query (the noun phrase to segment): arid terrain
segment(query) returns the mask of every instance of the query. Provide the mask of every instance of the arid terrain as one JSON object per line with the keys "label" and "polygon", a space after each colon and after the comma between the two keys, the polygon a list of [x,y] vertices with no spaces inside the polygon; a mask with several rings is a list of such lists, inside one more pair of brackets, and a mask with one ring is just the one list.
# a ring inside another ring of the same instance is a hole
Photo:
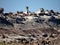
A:
{"label": "arid terrain", "polygon": [[[36,29],[22,30],[14,30],[10,29],[12,30],[4,29],[1,28],[0,31],[0,41],[1,45],[48,45],[46,44],[51,45],[60,45],[60,32],[56,30],[52,29]],[[53,31],[52,32],[52,30],[53,30]]]}
{"label": "arid terrain", "polygon": [[22,12],[17,11],[17,13],[13,13],[11,12],[7,13],[3,13],[4,9],[2,8],[0,8],[0,45],[60,45],[60,13],[58,12],[56,12],[52,10],[47,10],[45,11],[42,7],[40,11],[36,12],[31,12],[29,11],[29,7],[27,6],[26,8],[27,12],[24,12],[20,11]]}

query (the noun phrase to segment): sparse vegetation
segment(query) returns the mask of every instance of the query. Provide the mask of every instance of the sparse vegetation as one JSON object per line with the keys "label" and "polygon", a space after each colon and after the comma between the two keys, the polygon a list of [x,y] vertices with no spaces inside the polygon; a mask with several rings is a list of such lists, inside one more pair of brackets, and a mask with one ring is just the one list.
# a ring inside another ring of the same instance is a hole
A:
{"label": "sparse vegetation", "polygon": [[45,11],[42,7],[40,10],[41,11],[34,13],[36,12],[32,12],[32,14],[29,10],[29,7],[26,7],[26,11],[27,11],[25,14],[22,10],[21,12],[17,11],[17,14],[11,13],[13,12],[7,13],[3,13],[4,9],[2,8],[0,8],[0,45],[60,45],[60,18],[59,17],[60,13],[58,11],[57,13],[52,10],[48,11],[50,10],[46,10],[46,13]]}

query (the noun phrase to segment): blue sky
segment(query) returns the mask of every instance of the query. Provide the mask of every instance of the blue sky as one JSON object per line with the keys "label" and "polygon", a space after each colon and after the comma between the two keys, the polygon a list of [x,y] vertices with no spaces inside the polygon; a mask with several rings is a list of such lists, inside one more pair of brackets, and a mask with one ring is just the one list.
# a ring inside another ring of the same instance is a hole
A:
{"label": "blue sky", "polygon": [[51,10],[52,8],[55,12],[56,11],[60,12],[60,0],[0,0],[0,7],[4,8],[4,12],[12,12],[21,11],[25,11],[26,10],[25,7],[28,6],[29,6],[29,10],[33,12],[35,12],[39,10],[40,8],[44,8],[46,11],[46,9]]}

